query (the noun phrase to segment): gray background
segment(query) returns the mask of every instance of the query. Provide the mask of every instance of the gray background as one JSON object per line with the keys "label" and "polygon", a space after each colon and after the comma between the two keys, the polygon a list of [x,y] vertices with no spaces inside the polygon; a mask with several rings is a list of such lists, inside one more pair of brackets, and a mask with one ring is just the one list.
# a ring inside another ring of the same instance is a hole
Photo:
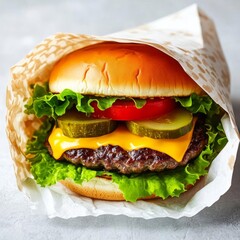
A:
{"label": "gray background", "polygon": [[[178,220],[168,219],[157,219],[151,220],[135,219],[122,216],[108,216],[79,218],[67,220],[59,219],[49,219],[45,216],[36,214],[29,207],[29,203],[25,196],[17,190],[12,163],[8,150],[8,143],[5,136],[5,92],[9,76],[9,68],[22,58],[38,43],[48,36],[57,32],[65,32],[101,35],[137,26],[156,19],[186,7],[195,2],[190,0],[174,1],[149,0],[145,1],[109,0],[69,1],[59,0],[54,1],[44,0],[39,1],[21,0],[14,0],[10,1],[0,0],[0,77],[2,85],[0,92],[0,197],[0,239],[105,239],[172,239],[240,239],[240,160],[238,155],[231,188],[220,200],[211,207],[204,210],[192,218],[182,218]],[[215,22],[227,61],[228,61],[232,78],[232,100],[238,124],[240,126],[240,43],[240,31],[239,27],[240,19],[240,0],[203,0],[196,1],[199,5]]]}

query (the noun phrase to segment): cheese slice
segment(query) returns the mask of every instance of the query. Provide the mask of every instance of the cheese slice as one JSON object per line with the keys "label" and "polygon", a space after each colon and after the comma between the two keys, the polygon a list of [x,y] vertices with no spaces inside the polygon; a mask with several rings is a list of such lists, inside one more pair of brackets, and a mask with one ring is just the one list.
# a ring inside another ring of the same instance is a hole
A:
{"label": "cheese slice", "polygon": [[98,149],[100,146],[113,145],[117,145],[121,147],[125,150],[129,151],[142,148],[148,148],[162,152],[167,154],[177,161],[177,162],[181,162],[184,155],[190,143],[192,136],[195,123],[193,125],[192,130],[183,136],[176,139],[155,139],[147,137],[143,137],[135,135],[129,132],[125,126],[121,125],[115,130],[111,133],[97,137],[85,138],[72,138],[65,136],[60,128],[54,128],[48,139],[50,145],[52,149],[54,159],[59,159],[65,151],[73,149],[82,148]]}

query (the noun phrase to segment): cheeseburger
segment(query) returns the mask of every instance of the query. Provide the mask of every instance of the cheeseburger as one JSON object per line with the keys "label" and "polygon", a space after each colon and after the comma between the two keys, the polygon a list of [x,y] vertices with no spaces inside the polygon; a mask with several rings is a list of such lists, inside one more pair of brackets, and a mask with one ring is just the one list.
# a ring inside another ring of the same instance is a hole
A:
{"label": "cheeseburger", "polygon": [[154,47],[142,44],[105,42],[89,46],[73,52],[61,58],[53,67],[48,81],[44,84],[36,84],[32,86],[32,97],[26,101],[25,113],[41,121],[41,126],[28,141],[25,156],[30,165],[30,170],[37,183],[44,187],[50,186],[59,182],[76,193],[92,198],[108,200],[125,200],[133,202],[140,199],[177,197],[195,184],[202,176],[206,175],[211,162],[227,142],[221,123],[222,110],[185,72],[177,61]]}

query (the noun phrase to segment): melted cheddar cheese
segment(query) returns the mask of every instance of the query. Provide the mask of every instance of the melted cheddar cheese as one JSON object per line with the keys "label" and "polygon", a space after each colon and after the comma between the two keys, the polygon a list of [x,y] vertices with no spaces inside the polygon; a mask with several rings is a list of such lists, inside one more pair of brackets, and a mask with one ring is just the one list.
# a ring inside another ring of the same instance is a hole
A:
{"label": "melted cheddar cheese", "polygon": [[59,159],[65,151],[73,149],[82,148],[98,149],[100,146],[113,145],[117,145],[128,151],[143,148],[148,148],[162,152],[167,154],[177,161],[177,162],[181,162],[184,155],[190,143],[192,137],[193,129],[195,124],[193,124],[192,130],[183,136],[176,139],[155,139],[147,137],[143,137],[132,134],[128,130],[125,126],[121,125],[115,130],[111,133],[97,137],[85,138],[72,138],[65,136],[60,128],[54,128],[51,133],[48,140],[53,152],[53,156],[55,159]]}

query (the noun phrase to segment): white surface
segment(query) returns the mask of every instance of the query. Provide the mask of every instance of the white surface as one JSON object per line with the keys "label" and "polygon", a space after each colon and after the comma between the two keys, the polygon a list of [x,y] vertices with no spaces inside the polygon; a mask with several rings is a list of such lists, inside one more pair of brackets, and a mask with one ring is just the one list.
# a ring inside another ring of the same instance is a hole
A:
{"label": "white surface", "polygon": [[[125,0],[119,1],[66,1],[62,0],[56,1],[7,1],[0,1],[0,65],[0,77],[3,84],[0,93],[1,126],[0,131],[1,136],[0,143],[1,149],[0,160],[0,239],[98,239],[102,238],[109,239],[162,239],[240,239],[240,191],[239,187],[240,177],[240,162],[239,155],[235,168],[232,187],[220,200],[211,207],[203,211],[193,218],[183,218],[179,220],[165,219],[144,220],[140,219],[134,219],[122,216],[107,216],[78,218],[69,220],[55,219],[48,219],[42,215],[38,215],[30,210],[28,201],[22,193],[18,191],[15,182],[12,163],[8,151],[8,144],[6,140],[4,127],[5,101],[5,90],[9,76],[8,69],[31,50],[33,46],[49,35],[58,32],[86,33],[100,35],[121,30],[125,28],[130,28],[151,21],[180,9],[194,2],[192,1],[129,1]],[[199,1],[201,6],[215,21],[232,76],[232,97],[238,124],[240,124],[240,93],[239,69],[238,65],[240,61],[239,53],[240,49],[239,43],[240,39],[239,22],[240,1],[215,1]]]}

